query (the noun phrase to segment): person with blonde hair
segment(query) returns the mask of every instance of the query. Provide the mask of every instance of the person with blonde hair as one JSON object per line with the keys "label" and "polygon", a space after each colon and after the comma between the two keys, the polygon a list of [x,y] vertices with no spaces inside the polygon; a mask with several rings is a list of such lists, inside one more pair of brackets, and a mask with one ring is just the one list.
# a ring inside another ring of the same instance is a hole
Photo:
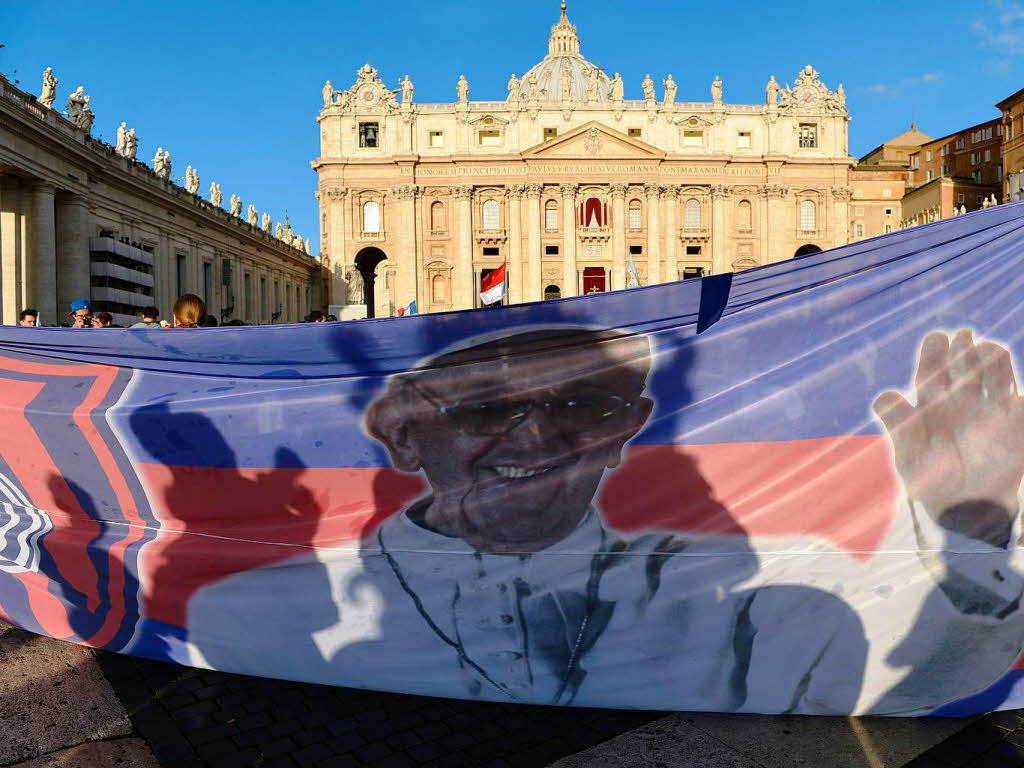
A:
{"label": "person with blonde hair", "polygon": [[199,328],[206,317],[206,307],[204,301],[195,294],[185,293],[175,303],[172,311],[174,328]]}

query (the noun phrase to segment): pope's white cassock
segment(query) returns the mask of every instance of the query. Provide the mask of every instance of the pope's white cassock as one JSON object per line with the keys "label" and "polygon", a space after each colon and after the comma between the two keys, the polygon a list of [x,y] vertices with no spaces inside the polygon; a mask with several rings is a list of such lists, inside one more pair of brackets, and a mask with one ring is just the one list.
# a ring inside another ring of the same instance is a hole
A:
{"label": "pope's white cassock", "polygon": [[1023,582],[1011,566],[1017,547],[1002,549],[946,532],[918,515],[917,549],[882,551],[867,568],[843,566],[849,557],[777,551],[754,553],[746,537],[654,534],[628,539],[606,528],[593,508],[566,539],[533,555],[483,555],[460,540],[435,533],[415,523],[428,502],[424,501],[384,522],[359,548],[322,549],[266,567],[237,574],[197,591],[188,610],[189,641],[194,663],[239,673],[429,695],[544,704],[738,712],[921,714],[988,687],[1012,667],[1020,653],[1024,628],[1018,604]]}

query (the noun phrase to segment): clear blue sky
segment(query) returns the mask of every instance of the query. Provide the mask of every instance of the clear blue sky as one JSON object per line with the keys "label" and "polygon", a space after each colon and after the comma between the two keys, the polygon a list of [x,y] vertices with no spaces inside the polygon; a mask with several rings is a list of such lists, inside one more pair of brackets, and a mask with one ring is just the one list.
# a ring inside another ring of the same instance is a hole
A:
{"label": "clear blue sky", "polygon": [[[39,93],[42,69],[51,65],[60,81],[57,98],[62,106],[71,89],[84,84],[97,118],[93,132],[111,143],[120,120],[137,127],[141,156],[150,161],[158,144],[171,150],[175,177],[190,163],[199,169],[204,197],[212,180],[222,183],[225,202],[235,192],[278,220],[288,211],[294,227],[316,246],[316,178],[308,163],[319,154],[316,118],[324,80],[329,76],[338,88],[351,86],[358,66],[369,60],[389,85],[408,72],[416,85],[416,101],[454,101],[457,75],[466,73],[473,99],[504,99],[509,73],[522,73],[544,56],[550,27],[558,18],[557,0],[526,0],[520,3],[445,2],[252,2],[235,4],[220,0],[134,3],[0,0],[0,69],[27,91]],[[831,89],[844,82],[852,115],[850,152],[858,156],[908,127],[913,115],[921,129],[936,137],[998,115],[993,104],[1024,85],[1024,4],[1002,0],[972,2],[866,2],[814,5],[786,0],[769,5],[651,0],[570,0],[568,13],[580,32],[584,55],[607,70],[623,73],[627,98],[641,98],[640,83],[647,71],[658,81],[671,72],[679,85],[678,100],[710,100],[709,86],[716,73],[724,79],[726,102],[760,103],[769,73],[785,84],[810,62]]]}

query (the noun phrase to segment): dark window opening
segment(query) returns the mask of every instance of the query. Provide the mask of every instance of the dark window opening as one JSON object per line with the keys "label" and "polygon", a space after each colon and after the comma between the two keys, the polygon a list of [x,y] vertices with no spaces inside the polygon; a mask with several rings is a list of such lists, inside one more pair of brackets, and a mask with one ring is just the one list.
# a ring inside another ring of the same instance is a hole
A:
{"label": "dark window opening", "polygon": [[683,269],[683,279],[685,280],[689,279],[700,278],[704,276],[704,267],[687,267]]}
{"label": "dark window opening", "polygon": [[695,255],[700,255],[702,251],[702,246],[686,246],[686,255],[690,256]]}
{"label": "dark window opening", "polygon": [[643,245],[629,245],[629,251],[630,255],[643,255]]}
{"label": "dark window opening", "polygon": [[500,248],[496,247],[483,247],[483,256],[500,256]]}
{"label": "dark window opening", "polygon": [[377,148],[379,145],[378,141],[379,129],[379,124],[376,122],[361,122],[359,125],[359,148]]}
{"label": "dark window opening", "polygon": [[561,294],[560,289],[557,285],[548,285],[544,290],[544,300],[558,299],[561,298]]}
{"label": "dark window opening", "polygon": [[559,246],[555,245],[546,245],[545,248],[545,255],[549,255],[549,256],[553,255],[555,256],[559,255]]}

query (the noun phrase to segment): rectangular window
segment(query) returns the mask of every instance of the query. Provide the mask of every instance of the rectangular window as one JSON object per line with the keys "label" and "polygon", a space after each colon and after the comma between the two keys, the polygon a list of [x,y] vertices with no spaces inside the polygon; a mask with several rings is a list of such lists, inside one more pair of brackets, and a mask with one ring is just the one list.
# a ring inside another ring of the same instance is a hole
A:
{"label": "rectangular window", "polygon": [[629,245],[629,251],[630,255],[643,255],[643,245]]}
{"label": "rectangular window", "polygon": [[501,135],[499,130],[480,130],[478,133],[478,146],[492,147],[501,145]]}
{"label": "rectangular window", "polygon": [[965,138],[961,137],[955,140],[955,149],[959,150],[965,148]]}
{"label": "rectangular window", "polygon": [[997,181],[1002,181],[1003,177],[1003,167],[1001,164],[997,166]]}
{"label": "rectangular window", "polygon": [[546,245],[545,248],[545,255],[552,256],[559,256],[559,246],[555,245]]}
{"label": "rectangular window", "polygon": [[860,238],[864,238],[864,225],[861,223],[856,223],[856,237]]}
{"label": "rectangular window", "polygon": [[642,135],[642,129],[638,128],[629,128],[627,133],[629,137],[637,139],[641,139]]}
{"label": "rectangular window", "polygon": [[493,257],[500,256],[500,248],[496,247],[484,247],[482,251],[482,256],[489,256]]}
{"label": "rectangular window", "polygon": [[961,204],[965,203],[965,194],[960,192],[957,196],[957,202]]}
{"label": "rectangular window", "polygon": [[697,246],[689,245],[686,248],[686,255],[690,256],[694,256],[702,254],[702,247],[698,245]]}
{"label": "rectangular window", "polygon": [[703,277],[704,271],[704,267],[683,267],[683,280],[699,278]]}
{"label": "rectangular window", "polygon": [[693,147],[691,148],[702,147],[704,144],[704,132],[695,130],[687,130],[683,132],[683,147]]}
{"label": "rectangular window", "polygon": [[981,196],[977,196],[976,199],[976,204],[980,206],[983,204],[984,198]]}
{"label": "rectangular window", "polygon": [[941,169],[941,175],[946,177],[949,173],[948,169],[948,165],[944,164],[942,164]]}
{"label": "rectangular window", "polygon": [[930,150],[926,150],[925,154],[925,158],[926,162],[932,160],[932,151]]}
{"label": "rectangular window", "polygon": [[926,172],[926,181],[931,181],[934,177],[934,173],[932,169],[928,169]]}
{"label": "rectangular window", "polygon": [[985,150],[984,155],[984,161],[986,162],[990,162],[991,160],[991,150]]}
{"label": "rectangular window", "polygon": [[972,178],[975,183],[981,183],[981,169],[972,172]]}
{"label": "rectangular window", "polygon": [[361,122],[358,124],[359,144],[359,148],[379,148],[379,123],[375,122]]}
{"label": "rectangular window", "polygon": [[429,146],[432,148],[439,148],[444,147],[444,133],[441,131],[429,131]]}
{"label": "rectangular window", "polygon": [[545,142],[556,137],[558,132],[557,128],[551,127],[545,127],[543,130],[543,138]]}
{"label": "rectangular window", "polygon": [[642,212],[639,206],[629,208],[629,215],[628,228],[632,230],[638,230],[642,228]]}
{"label": "rectangular window", "polygon": [[970,156],[970,161],[972,165],[976,165],[978,162],[978,154],[976,153],[971,153]]}
{"label": "rectangular window", "polygon": [[799,148],[818,148],[818,128],[817,124],[800,124],[799,129]]}
{"label": "rectangular window", "polygon": [[920,160],[919,156],[915,154],[911,158],[911,170],[915,170],[919,169],[919,160]]}
{"label": "rectangular window", "polygon": [[179,297],[187,291],[187,262],[186,255],[182,254],[177,254],[176,267],[176,293]]}
{"label": "rectangular window", "polygon": [[893,209],[891,208],[885,208],[883,213],[887,216],[891,216],[893,213]]}
{"label": "rectangular window", "polygon": [[737,149],[751,149],[752,145],[752,138],[750,132],[739,132],[737,136]]}

